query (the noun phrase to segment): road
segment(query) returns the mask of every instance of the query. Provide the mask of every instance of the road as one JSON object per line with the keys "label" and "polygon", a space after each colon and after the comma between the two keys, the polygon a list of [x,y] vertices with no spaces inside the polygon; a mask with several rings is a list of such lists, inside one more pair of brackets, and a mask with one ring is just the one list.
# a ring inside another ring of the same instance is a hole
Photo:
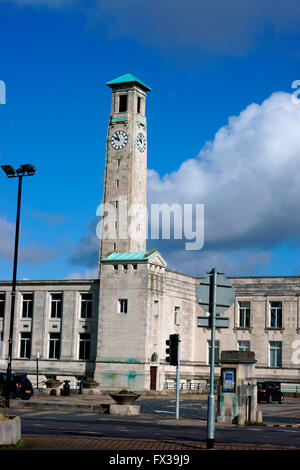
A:
{"label": "road", "polygon": [[[206,425],[199,421],[199,426],[195,421],[186,426],[186,419],[175,420],[175,401],[171,399],[150,398],[141,401],[141,410],[143,415],[136,417],[115,417],[93,413],[50,411],[23,409],[10,410],[14,413],[22,417],[22,434],[64,435],[119,438],[190,441],[206,441]],[[295,422],[300,423],[300,403],[291,401],[283,405],[260,405],[268,422],[287,424],[291,427],[258,426],[240,427],[216,424],[215,440],[221,442],[260,444],[268,444],[300,447],[300,427],[295,427]],[[185,399],[180,404],[180,418],[206,418],[206,400],[191,400]]]}
{"label": "road", "polygon": [[[262,411],[264,422],[275,423],[300,424],[300,399],[286,398],[285,403],[283,404],[259,404],[258,409]],[[175,399],[150,398],[135,402],[141,406],[141,413],[157,416],[162,415],[171,417],[175,417]],[[206,419],[207,411],[207,399],[204,400],[195,398],[191,399],[185,398],[180,401],[180,417],[185,418],[193,418]]]}

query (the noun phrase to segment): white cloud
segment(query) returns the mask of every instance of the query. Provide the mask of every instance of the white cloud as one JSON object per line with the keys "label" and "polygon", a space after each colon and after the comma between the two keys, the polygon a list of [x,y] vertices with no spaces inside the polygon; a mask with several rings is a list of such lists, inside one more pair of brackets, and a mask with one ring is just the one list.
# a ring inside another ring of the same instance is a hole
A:
{"label": "white cloud", "polygon": [[[300,105],[294,104],[290,94],[279,92],[273,94],[260,105],[251,104],[237,116],[231,117],[227,126],[222,127],[216,134],[213,141],[207,143],[196,158],[186,160],[177,171],[160,177],[154,170],[149,171],[148,180],[148,188],[150,203],[205,203],[205,242],[204,249],[199,255],[198,260],[211,259],[217,254],[217,258],[236,271],[243,266],[249,269],[254,268],[253,258],[263,266],[270,261],[270,250],[281,243],[300,238],[300,220],[299,216],[300,198],[299,184],[300,178]],[[178,264],[178,253],[171,253],[171,265]],[[185,260],[192,260],[196,253],[185,252]],[[240,258],[233,260],[232,255],[238,253]]]}
{"label": "white cloud", "polygon": [[52,214],[44,213],[36,211],[29,211],[28,213],[37,219],[45,223],[50,226],[58,224],[64,224],[65,222],[65,217],[59,214]]}
{"label": "white cloud", "polygon": [[[56,248],[39,245],[34,241],[23,247],[20,247],[19,252],[18,258],[20,262],[31,264],[40,264],[53,259],[58,256],[58,249]],[[4,218],[0,216],[0,259],[11,260],[13,259],[14,250],[15,232],[15,225],[9,222]]]}
{"label": "white cloud", "polygon": [[14,240],[15,228],[14,224],[11,223],[7,221],[7,220],[0,216],[0,258],[5,259],[11,259],[13,254]]}
{"label": "white cloud", "polygon": [[83,271],[76,271],[69,274],[68,279],[96,279],[98,275],[98,271],[97,268],[93,268],[95,269],[87,269]]}
{"label": "white cloud", "polygon": [[[205,204],[205,239],[204,248],[199,251],[184,251],[185,240],[148,240],[147,248],[157,247],[166,258],[169,268],[201,276],[207,270],[217,265],[230,275],[263,274],[272,259],[272,249],[300,239],[300,220],[299,216],[300,198],[299,182],[300,178],[300,105],[294,104],[289,93],[278,92],[273,94],[261,104],[251,104],[237,116],[230,117],[227,125],[219,130],[212,141],[207,143],[196,158],[184,161],[178,170],[160,177],[154,170],[148,170],[148,187],[149,203],[188,204]],[[69,261],[74,264],[90,268],[86,273],[97,264],[99,243],[95,228],[98,219],[94,218],[89,225],[87,234],[78,243]],[[93,275],[76,272],[71,275],[77,277]]]}

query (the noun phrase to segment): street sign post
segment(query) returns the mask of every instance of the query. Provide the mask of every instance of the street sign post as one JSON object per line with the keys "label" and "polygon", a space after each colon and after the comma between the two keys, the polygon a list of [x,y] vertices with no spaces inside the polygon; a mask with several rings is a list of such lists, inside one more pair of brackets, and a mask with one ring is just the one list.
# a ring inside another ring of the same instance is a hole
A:
{"label": "street sign post", "polygon": [[234,300],[234,288],[228,279],[224,275],[224,273],[214,268],[208,274],[199,285],[196,292],[198,302],[203,309],[211,314],[209,317],[198,317],[197,322],[197,326],[202,327],[207,327],[211,328],[211,346],[210,369],[210,390],[208,398],[207,427],[207,449],[214,448],[215,414],[214,381],[215,349],[215,327],[224,328],[229,328],[229,317],[220,318],[220,314],[227,310],[232,304]]}

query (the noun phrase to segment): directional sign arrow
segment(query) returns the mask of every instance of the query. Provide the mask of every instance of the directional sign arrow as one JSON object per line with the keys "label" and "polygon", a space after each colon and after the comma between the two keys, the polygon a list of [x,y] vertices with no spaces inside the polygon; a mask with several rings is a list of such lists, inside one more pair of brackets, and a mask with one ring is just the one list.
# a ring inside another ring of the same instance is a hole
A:
{"label": "directional sign arrow", "polygon": [[[216,293],[216,315],[220,314],[226,311],[233,303],[235,294],[233,285],[230,282],[223,274],[223,273],[219,271],[217,272]],[[211,294],[211,274],[205,277],[197,287],[196,294],[198,302],[203,309],[211,314],[211,301],[212,303]]]}

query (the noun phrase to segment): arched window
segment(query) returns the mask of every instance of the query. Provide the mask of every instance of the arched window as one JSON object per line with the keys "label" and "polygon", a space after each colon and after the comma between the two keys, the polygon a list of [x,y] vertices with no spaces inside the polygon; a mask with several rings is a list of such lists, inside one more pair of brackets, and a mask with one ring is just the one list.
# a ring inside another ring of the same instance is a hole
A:
{"label": "arched window", "polygon": [[150,362],[158,362],[158,357],[156,353],[153,353],[151,357]]}

